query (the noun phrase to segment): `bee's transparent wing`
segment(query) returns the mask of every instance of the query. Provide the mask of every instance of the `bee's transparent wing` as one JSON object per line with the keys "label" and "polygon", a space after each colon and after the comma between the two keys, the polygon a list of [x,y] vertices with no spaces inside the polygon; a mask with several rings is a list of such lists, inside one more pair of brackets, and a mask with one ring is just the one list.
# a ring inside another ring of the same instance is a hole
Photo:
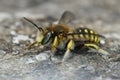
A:
{"label": "bee's transparent wing", "polygon": [[71,21],[75,19],[75,15],[71,12],[69,11],[65,11],[62,15],[59,21],[59,24],[67,24],[71,22]]}

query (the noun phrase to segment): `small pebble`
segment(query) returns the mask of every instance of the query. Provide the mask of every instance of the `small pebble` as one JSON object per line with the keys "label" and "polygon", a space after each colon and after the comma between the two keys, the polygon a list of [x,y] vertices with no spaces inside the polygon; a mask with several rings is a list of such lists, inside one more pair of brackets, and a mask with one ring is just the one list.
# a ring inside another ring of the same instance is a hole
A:
{"label": "small pebble", "polygon": [[32,58],[28,58],[26,62],[26,64],[28,64],[36,62],[36,60]]}
{"label": "small pebble", "polygon": [[20,39],[21,40],[25,41],[28,40],[32,41],[33,40],[28,37],[30,36],[22,35],[18,35],[14,37],[13,38],[13,43],[19,44]]}
{"label": "small pebble", "polygon": [[49,55],[45,53],[41,53],[38,55],[36,55],[36,59],[39,61],[47,60],[49,56]]}
{"label": "small pebble", "polygon": [[16,35],[17,34],[16,31],[10,31],[11,36],[12,35]]}
{"label": "small pebble", "polygon": [[19,50],[15,50],[11,52],[13,53],[11,54],[16,55],[20,53],[20,51]]}

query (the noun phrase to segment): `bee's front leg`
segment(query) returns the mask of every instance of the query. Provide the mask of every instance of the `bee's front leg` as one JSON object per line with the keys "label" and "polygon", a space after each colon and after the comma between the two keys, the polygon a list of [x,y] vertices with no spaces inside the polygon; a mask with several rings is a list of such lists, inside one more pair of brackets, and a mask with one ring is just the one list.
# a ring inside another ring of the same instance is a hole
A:
{"label": "bee's front leg", "polygon": [[68,58],[72,57],[72,53],[71,50],[73,50],[75,46],[75,44],[73,40],[69,40],[68,44],[67,45],[67,49],[63,57],[62,62],[66,61]]}
{"label": "bee's front leg", "polygon": [[52,42],[51,50],[50,59],[52,62],[52,58],[55,54],[57,50],[57,48],[56,48],[58,44],[58,39],[57,35],[54,39],[53,44]]}
{"label": "bee's front leg", "polygon": [[28,45],[26,49],[30,49],[33,45],[37,44],[37,41],[34,41],[34,42],[29,45]]}

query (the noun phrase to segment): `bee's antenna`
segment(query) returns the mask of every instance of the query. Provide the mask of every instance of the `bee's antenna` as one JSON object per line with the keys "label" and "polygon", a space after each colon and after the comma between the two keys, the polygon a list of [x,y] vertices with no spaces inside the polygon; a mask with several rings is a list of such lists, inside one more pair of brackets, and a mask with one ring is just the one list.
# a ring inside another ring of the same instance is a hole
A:
{"label": "bee's antenna", "polygon": [[[44,30],[40,27],[39,27],[33,22],[27,18],[25,17],[23,17],[24,19],[31,23],[40,31],[44,32]],[[42,25],[41,24],[41,26],[42,26]]]}

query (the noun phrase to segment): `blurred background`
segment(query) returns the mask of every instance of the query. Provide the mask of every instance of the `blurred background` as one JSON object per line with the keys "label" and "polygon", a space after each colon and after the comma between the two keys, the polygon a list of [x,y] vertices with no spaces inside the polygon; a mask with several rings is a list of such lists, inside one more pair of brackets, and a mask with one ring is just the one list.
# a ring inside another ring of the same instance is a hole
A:
{"label": "blurred background", "polygon": [[104,21],[112,23],[110,22],[120,22],[120,7],[119,3],[120,5],[120,0],[74,0],[76,1],[72,0],[0,0],[0,13],[2,17],[2,14],[7,13],[11,14],[11,15],[20,17],[25,16],[29,14],[40,16],[52,16],[57,17],[63,13],[63,11],[68,10],[73,11],[80,19],[83,18],[89,20],[87,19],[94,20],[98,19],[103,21],[104,23]]}

